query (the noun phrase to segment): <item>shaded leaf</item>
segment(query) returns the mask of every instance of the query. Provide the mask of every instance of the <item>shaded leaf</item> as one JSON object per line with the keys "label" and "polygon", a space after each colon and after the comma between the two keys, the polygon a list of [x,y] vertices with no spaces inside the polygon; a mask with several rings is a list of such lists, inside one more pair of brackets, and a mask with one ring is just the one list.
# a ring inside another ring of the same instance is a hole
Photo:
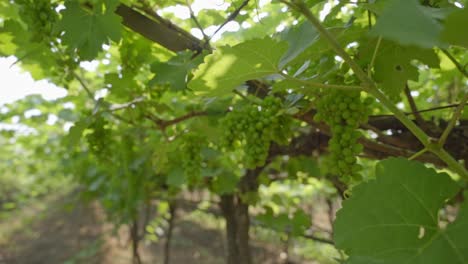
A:
{"label": "shaded leaf", "polygon": [[84,119],[80,120],[73,125],[70,129],[67,136],[64,139],[65,142],[70,148],[75,146],[80,140],[84,131],[89,125],[91,121],[88,117]]}
{"label": "shaded leaf", "polygon": [[460,9],[450,14],[447,18],[444,23],[444,28],[442,32],[442,39],[452,44],[462,46],[468,49],[468,31],[465,29],[461,29],[462,25],[468,25],[468,8],[463,8],[465,9]]}
{"label": "shaded leaf", "polygon": [[419,264],[468,263],[468,218],[467,203],[463,207],[457,220],[445,229],[440,228],[438,213],[446,200],[454,196],[460,188],[446,173],[438,173],[433,169],[426,168],[423,164],[401,158],[391,158],[378,163],[376,169],[376,179],[359,185],[353,189],[353,196],[343,203],[343,208],[338,212],[334,227],[334,237],[337,247],[343,250],[350,256],[349,263],[355,264],[362,263],[377,264],[404,263]]}
{"label": "shaded leaf", "polygon": [[214,178],[212,183],[213,191],[218,194],[222,195],[223,194],[227,194],[232,193],[236,190],[239,179],[235,174],[226,172]]}
{"label": "shaded leaf", "polygon": [[167,177],[166,182],[169,186],[174,187],[181,187],[187,180],[185,174],[181,168],[177,168],[175,169],[170,171]]}
{"label": "shaded leaf", "polygon": [[80,57],[85,60],[90,60],[94,59],[102,48],[102,44],[108,44],[109,40],[120,41],[122,26],[120,17],[114,13],[116,5],[110,1],[106,1],[106,5],[104,9],[102,5],[96,4],[92,11],[87,10],[77,1],[70,0],[65,2],[65,9],[61,13],[63,17],[59,24],[59,28],[65,32],[63,38],[64,44],[68,45],[71,49],[76,49]]}
{"label": "shaded leaf", "polygon": [[[401,46],[394,42],[383,40],[380,45],[374,64],[374,76],[376,81],[381,85],[384,92],[390,97],[395,100],[398,100],[400,94],[403,90],[408,80],[417,81],[419,76],[419,70],[412,62],[413,60],[417,60],[431,67],[435,68],[439,67],[439,59],[433,49],[426,49],[414,46]],[[360,49],[363,62],[369,63],[375,48],[376,41],[369,42]]]}
{"label": "shaded leaf", "polygon": [[126,99],[130,97],[131,97],[131,93],[128,92],[136,89],[134,88],[138,87],[138,85],[134,78],[134,76],[130,74],[125,73],[121,74],[115,73],[108,73],[104,75],[104,80],[106,84],[110,89],[111,95],[112,95],[118,98]]}
{"label": "shaded leaf", "polygon": [[398,42],[405,45],[415,45],[426,48],[430,48],[434,46],[442,46],[443,44],[439,39],[439,37],[442,27],[439,22],[432,17],[417,0],[392,0],[384,9],[376,24],[371,31],[371,34],[375,35],[379,35],[384,38]]}
{"label": "shaded leaf", "polygon": [[281,68],[289,62],[295,58],[319,39],[319,34],[311,23],[306,21],[297,27],[291,28],[280,35],[280,39],[287,41],[289,44],[288,49],[282,57],[280,61],[279,67]]}
{"label": "shaded leaf", "polygon": [[186,89],[186,83],[188,79],[188,75],[192,69],[202,62],[203,56],[198,56],[194,59],[192,59],[193,53],[191,52],[184,52],[172,57],[168,62],[156,62],[151,65],[151,71],[157,75],[148,83],[152,86],[156,84],[164,85],[169,84],[172,90],[177,91],[181,91]]}

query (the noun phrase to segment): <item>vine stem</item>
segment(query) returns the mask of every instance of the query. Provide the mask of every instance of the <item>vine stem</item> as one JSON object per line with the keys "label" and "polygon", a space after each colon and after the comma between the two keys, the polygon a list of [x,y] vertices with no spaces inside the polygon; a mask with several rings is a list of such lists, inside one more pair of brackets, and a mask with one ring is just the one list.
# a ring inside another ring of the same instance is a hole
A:
{"label": "vine stem", "polygon": [[455,110],[453,114],[452,118],[441,136],[439,140],[439,144],[442,148],[447,138],[451,131],[454,127],[461,114],[464,107],[468,100],[468,93],[465,93],[465,94],[458,106]]}
{"label": "vine stem", "polygon": [[202,26],[195,15],[192,8],[192,3],[188,0],[186,0],[186,4],[189,10],[191,19],[192,19],[197,27],[201,32],[204,40],[205,41],[205,45],[207,45],[209,46],[210,39],[206,34]]}
{"label": "vine stem", "polygon": [[362,90],[372,95],[376,98],[389,110],[393,113],[398,120],[403,123],[424,146],[428,150],[436,155],[446,163],[450,169],[457,173],[466,180],[468,180],[468,171],[438,144],[431,138],[419,127],[411,120],[388,99],[386,95],[381,92],[377,87],[375,83],[341,46],[335,38],[321,23],[311,12],[305,3],[301,0],[292,0],[292,2],[284,0],[279,0],[281,1],[304,15],[314,26],[323,38],[326,39],[338,55],[346,62],[361,81]]}
{"label": "vine stem", "polygon": [[88,87],[84,80],[76,73],[74,72],[72,72],[72,76],[78,81],[87,94],[89,98],[95,102],[97,101],[94,97],[94,95]]}
{"label": "vine stem", "polygon": [[428,151],[426,150],[428,149],[424,148],[423,149],[414,154],[410,157],[409,156],[408,160],[412,160],[415,159],[420,156],[426,152]]}
{"label": "vine stem", "polygon": [[442,52],[447,56],[460,72],[461,73],[466,77],[468,78],[468,73],[465,68],[466,66],[461,65],[450,53],[449,51],[445,49],[441,49]]}
{"label": "vine stem", "polygon": [[318,88],[333,89],[352,90],[362,90],[362,86],[343,85],[329,84],[325,84],[317,82],[314,82],[306,80],[295,78],[283,73],[280,73],[280,75],[291,81],[300,83],[306,86]]}
{"label": "vine stem", "polygon": [[377,56],[378,51],[381,43],[382,37],[380,36],[377,41],[372,57],[370,64],[368,68],[368,77],[371,78],[371,74],[373,66],[374,66],[375,60]]}

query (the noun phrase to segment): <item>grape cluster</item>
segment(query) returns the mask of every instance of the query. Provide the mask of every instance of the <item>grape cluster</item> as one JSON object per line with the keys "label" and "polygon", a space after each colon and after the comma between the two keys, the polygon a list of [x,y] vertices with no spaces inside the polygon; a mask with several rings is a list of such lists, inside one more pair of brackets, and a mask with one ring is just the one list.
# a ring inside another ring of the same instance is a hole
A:
{"label": "grape cluster", "polygon": [[202,161],[201,148],[203,140],[199,135],[195,135],[191,133],[183,134],[181,148],[182,157],[181,155],[182,165],[183,169],[187,178],[189,182],[196,182],[200,178],[201,172],[201,165]]}
{"label": "grape cluster", "polygon": [[264,99],[260,105],[256,105],[250,104],[230,112],[221,120],[221,126],[224,130],[223,141],[223,145],[228,149],[233,149],[242,145],[244,152],[245,164],[247,168],[252,168],[263,165],[267,157],[271,141],[284,141],[284,137],[288,134],[288,128],[287,124],[291,121],[286,116],[280,114],[281,106],[282,103],[280,98],[269,96]]}
{"label": "grape cluster", "polygon": [[328,124],[331,130],[332,136],[328,144],[330,154],[328,162],[331,173],[340,175],[344,181],[348,181],[360,178],[360,174],[361,167],[357,162],[356,157],[364,148],[357,142],[361,135],[358,129],[359,125],[367,122],[368,115],[370,111],[369,104],[373,101],[369,98],[363,101],[359,91],[332,90],[327,92],[317,101],[317,113],[314,117],[316,121],[323,121]]}
{"label": "grape cluster", "polygon": [[28,27],[28,30],[31,34],[31,41],[38,42],[43,42],[48,43],[53,34],[53,27],[58,19],[58,15],[55,11],[56,6],[48,0],[18,0],[14,1],[19,5],[19,13],[22,19]]}
{"label": "grape cluster", "polygon": [[111,135],[111,129],[106,127],[108,123],[105,119],[101,117],[97,117],[88,127],[91,131],[91,133],[87,134],[86,137],[90,150],[98,159],[103,160],[108,159],[111,155],[111,151],[109,147],[111,142],[110,143]]}
{"label": "grape cluster", "polygon": [[128,71],[132,75],[136,74],[140,67],[144,58],[141,57],[140,50],[145,47],[140,47],[132,40],[130,35],[122,41],[122,45],[120,46],[119,51],[121,59],[122,70],[124,71]]}

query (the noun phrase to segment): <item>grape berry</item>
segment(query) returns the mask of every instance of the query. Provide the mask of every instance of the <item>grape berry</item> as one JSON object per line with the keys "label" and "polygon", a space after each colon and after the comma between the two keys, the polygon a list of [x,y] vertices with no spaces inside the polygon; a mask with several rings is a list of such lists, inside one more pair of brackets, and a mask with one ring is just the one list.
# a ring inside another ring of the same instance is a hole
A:
{"label": "grape berry", "polygon": [[47,0],[17,0],[15,1],[19,6],[19,13],[31,33],[31,40],[34,42],[43,42],[49,44],[53,34],[53,27],[58,19],[58,15],[55,11],[56,5],[51,3],[51,1]]}

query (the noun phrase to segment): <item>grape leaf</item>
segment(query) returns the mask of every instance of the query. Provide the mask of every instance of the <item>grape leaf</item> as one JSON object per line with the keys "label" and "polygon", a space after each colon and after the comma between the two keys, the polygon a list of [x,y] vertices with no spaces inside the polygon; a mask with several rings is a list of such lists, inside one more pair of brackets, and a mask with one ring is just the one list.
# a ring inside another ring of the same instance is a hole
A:
{"label": "grape leaf", "polygon": [[296,236],[300,236],[304,234],[306,230],[310,227],[311,223],[311,217],[302,210],[300,209],[291,214],[284,212],[275,215],[270,207],[265,207],[266,212],[256,216],[256,220],[265,226],[271,229],[276,230],[280,232],[287,232],[291,235]]}
{"label": "grape leaf", "polygon": [[130,90],[135,89],[138,85],[133,76],[124,72],[123,74],[113,73],[108,73],[104,75],[104,81],[110,89],[111,95],[114,95],[113,99],[120,98],[124,100],[128,100],[132,95],[127,92]]}
{"label": "grape leaf", "polygon": [[[419,72],[416,66],[412,64],[412,60],[417,60],[431,67],[435,68],[439,67],[440,61],[433,49],[426,49],[414,46],[402,46],[392,41],[382,40],[374,63],[374,74],[375,80],[379,83],[386,94],[393,99],[397,99],[405,87],[408,80],[412,80],[417,81],[419,76]],[[376,41],[369,41],[367,45],[365,43],[360,50],[360,56],[365,64],[369,64],[376,45]]]}
{"label": "grape leaf", "polygon": [[9,18],[13,18],[18,17],[18,6],[8,2],[9,1],[4,1],[0,2],[0,17],[5,20]]}
{"label": "grape leaf", "polygon": [[64,44],[68,45],[71,49],[77,49],[78,55],[84,60],[90,60],[94,59],[102,48],[102,45],[109,43],[109,40],[120,41],[122,26],[120,17],[114,13],[117,1],[108,0],[104,1],[106,4],[104,9],[102,5],[96,4],[92,11],[86,10],[80,5],[79,1],[72,1],[70,0],[65,2],[65,9],[61,13],[63,17],[59,24],[59,28],[65,32],[63,38]]}
{"label": "grape leaf", "polygon": [[227,194],[232,193],[236,190],[239,179],[234,173],[230,172],[226,172],[225,174],[219,175],[213,179],[212,184],[213,191],[218,194]]}
{"label": "grape leaf", "polygon": [[84,131],[90,124],[91,123],[91,119],[90,118],[86,118],[75,122],[75,123],[69,130],[68,135],[63,139],[65,144],[70,148],[71,148],[75,147],[81,138]]}
{"label": "grape leaf", "polygon": [[391,158],[378,163],[376,169],[376,179],[362,184],[354,188],[352,197],[343,203],[343,207],[337,214],[337,218],[334,225],[335,230],[334,237],[337,247],[345,251],[350,257],[347,263],[352,264],[405,264],[421,264],[468,263],[468,203],[464,204],[455,222],[450,224],[445,228],[439,228],[438,212],[446,200],[454,196],[460,188],[446,173],[438,173],[432,169],[426,168],[423,164],[401,158]]}
{"label": "grape leaf", "polygon": [[[318,61],[321,65],[322,70],[328,71],[325,66],[321,62],[327,55],[333,57],[335,56],[333,49],[325,39],[318,37],[320,38],[315,39],[304,51],[299,54],[288,63],[289,65],[298,64],[302,64],[308,60],[314,61]],[[331,27],[327,28],[329,32],[333,35],[342,46],[346,46],[349,44],[360,40],[364,34],[367,34],[368,29],[354,26],[350,23],[343,26],[337,27]],[[336,65],[334,59],[331,64]]]}
{"label": "grape leaf", "polygon": [[169,186],[174,187],[180,187],[187,181],[186,176],[182,169],[181,168],[177,168],[175,169],[170,171],[167,177],[166,182]]}
{"label": "grape leaf", "polygon": [[452,44],[459,45],[468,48],[468,30],[460,30],[460,25],[468,25],[468,8],[463,8],[465,9],[460,9],[450,14],[445,21],[444,28],[442,32],[442,39]]}
{"label": "grape leaf", "polygon": [[28,70],[34,79],[38,80],[62,71],[62,67],[59,67],[56,62],[56,54],[50,51],[50,50],[45,43],[31,42],[28,30],[22,26],[20,22],[10,19],[5,21],[4,22],[3,27],[0,27],[0,55],[5,56],[14,55],[20,59],[23,69]]}
{"label": "grape leaf", "polygon": [[316,29],[311,23],[307,21],[301,24],[300,26],[291,28],[280,35],[280,38],[288,42],[289,46],[287,51],[282,57],[280,63],[280,67],[282,67],[295,58],[306,49],[319,39],[319,35]]}
{"label": "grape leaf", "polygon": [[186,84],[188,75],[190,71],[202,62],[203,56],[199,55],[194,59],[192,59],[193,53],[189,52],[184,52],[172,57],[168,62],[154,62],[151,66],[151,71],[157,75],[149,82],[150,87],[156,84],[163,84],[161,85],[170,84],[172,91],[181,91],[186,89]]}
{"label": "grape leaf", "polygon": [[199,93],[212,96],[225,94],[230,92],[236,87],[245,81],[262,77],[279,72],[278,63],[288,47],[286,42],[278,42],[270,38],[264,38],[247,41],[234,46],[223,46],[219,48],[212,54],[205,57],[204,63],[200,65],[194,73],[194,77],[188,84],[190,88]]}
{"label": "grape leaf", "polygon": [[439,39],[440,32],[442,31],[442,27],[438,21],[432,17],[430,12],[427,12],[423,6],[416,0],[392,0],[384,9],[376,24],[371,31],[371,34],[375,35],[379,35],[384,38],[398,42],[405,45],[415,45],[426,48],[430,48],[434,46],[443,46],[443,43]]}

